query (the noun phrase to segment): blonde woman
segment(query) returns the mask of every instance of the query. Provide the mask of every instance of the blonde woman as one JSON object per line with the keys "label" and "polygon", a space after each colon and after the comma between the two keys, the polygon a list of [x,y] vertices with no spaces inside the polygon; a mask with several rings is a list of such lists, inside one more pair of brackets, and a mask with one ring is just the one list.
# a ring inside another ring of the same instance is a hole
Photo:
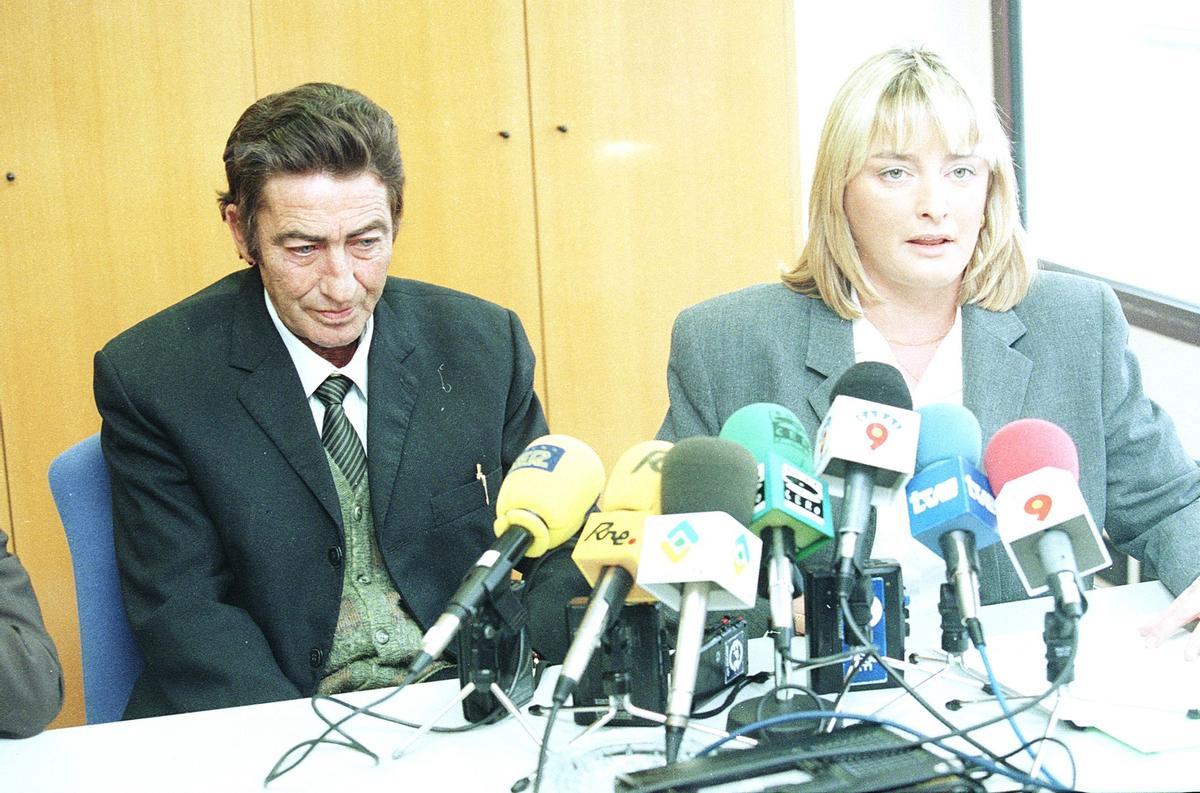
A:
{"label": "blonde woman", "polygon": [[[1080,455],[1080,484],[1093,516],[1121,549],[1152,563],[1171,592],[1184,594],[1148,634],[1157,642],[1200,612],[1200,479],[1200,469],[1183,451],[1169,419],[1142,393],[1138,365],[1126,346],[1127,324],[1112,289],[1096,281],[1038,270],[1019,220],[1011,150],[991,103],[974,97],[936,55],[921,49],[884,51],[858,67],[836,96],[822,133],[813,180],[809,236],[799,262],[778,283],[759,285],[710,300],[681,312],[674,326],[668,374],[670,405],[659,435],[667,440],[717,432],[729,414],[749,402],[777,402],[794,410],[811,435],[830,406],[832,385],[857,361],[874,360],[896,365],[906,379],[916,407],[937,402],[961,402],[979,418],[985,441],[1001,426],[1020,417],[1038,417],[1057,423],[1073,437]],[[945,574],[942,562],[910,538],[902,498],[878,516],[873,555],[900,559],[915,621],[937,624],[936,591]],[[1022,598],[1026,595],[1000,544],[981,551],[981,591],[985,604]],[[1200,637],[1192,636],[1188,656],[1200,654]]]}

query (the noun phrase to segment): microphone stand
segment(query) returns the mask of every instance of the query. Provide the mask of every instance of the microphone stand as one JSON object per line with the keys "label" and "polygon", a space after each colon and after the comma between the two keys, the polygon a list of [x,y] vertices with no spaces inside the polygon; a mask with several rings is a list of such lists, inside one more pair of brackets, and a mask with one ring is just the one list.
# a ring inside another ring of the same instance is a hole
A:
{"label": "microphone stand", "polygon": [[[464,716],[470,722],[481,722],[493,718],[497,713],[493,700],[515,719],[537,747],[541,748],[541,740],[520,713],[518,706],[529,701],[533,694],[532,665],[524,634],[527,612],[519,598],[520,584],[514,585],[506,578],[496,584],[485,587],[487,596],[471,619],[461,629],[459,636],[459,677],[464,684],[455,697],[438,713],[419,727],[410,740],[393,752],[393,758],[399,758],[455,706],[461,702]],[[515,639],[517,646],[515,665],[509,691],[505,691],[499,682],[506,675],[502,656]]]}
{"label": "microphone stand", "polygon": [[[636,688],[644,707],[621,708],[619,713],[609,715],[605,722],[624,716],[617,726],[647,726],[662,724],[661,720],[641,718],[637,712],[655,713],[654,704],[661,709],[666,705],[668,655],[663,640],[663,623],[659,604],[655,603],[625,604],[602,634],[599,643],[571,691],[573,706],[559,705],[560,710],[576,714],[607,712],[608,706],[597,704],[606,701],[630,699]],[[555,686],[555,698],[559,698],[559,685]]]}
{"label": "microphone stand", "polygon": [[[667,719],[666,714],[635,704],[632,699],[635,678],[631,671],[636,655],[632,633],[638,630],[662,630],[657,605],[639,604],[625,606],[604,634],[602,645],[592,659],[591,665],[598,663],[601,656],[607,653],[608,667],[601,675],[603,691],[608,700],[606,704],[560,706],[558,711],[575,714],[600,714],[579,735],[572,739],[573,743],[609,724],[621,719],[619,726],[664,725]],[[700,732],[718,737],[727,737],[729,733],[690,720],[688,726]],[[541,716],[549,710],[544,706],[535,704],[529,708],[530,715]],[[734,739],[745,746],[755,746],[759,742],[747,737]],[[649,659],[643,657],[636,660],[644,665]],[[578,696],[581,690],[577,685],[573,696]],[[651,649],[659,646],[656,642],[650,642]]]}
{"label": "microphone stand", "polygon": [[[1078,643],[1078,627],[1080,616],[1087,608],[1087,601],[1080,588],[1069,593],[1065,598],[1059,595],[1060,588],[1052,587],[1055,597],[1055,607],[1045,613],[1043,636],[1045,648],[1047,682],[1060,682],[1060,689],[1052,714],[1052,723],[1057,721],[1058,713],[1070,683],[1074,681],[1073,656]],[[953,618],[951,611],[957,612],[953,591],[947,596],[947,584],[943,584],[939,609],[942,613],[943,647],[947,654],[945,660],[927,656],[923,658],[944,663],[983,683],[988,696],[968,701],[952,700],[951,710],[959,710],[963,705],[995,702],[996,698],[990,691],[990,680],[962,664],[962,656],[947,647],[947,625]],[[1007,687],[1002,687],[1010,701],[1029,698]],[[958,640],[966,650],[966,640],[960,636]]]}
{"label": "microphone stand", "polygon": [[[775,689],[771,692],[739,702],[730,710],[726,725],[731,732],[768,718],[822,708],[822,702],[807,702],[808,697],[800,698],[803,692],[791,683],[791,640],[795,634],[792,622],[791,599],[794,595],[795,561],[794,533],[781,527],[768,527],[763,530],[764,539],[770,550],[764,561],[768,566],[769,593],[775,644],[774,666]],[[793,720],[782,723],[762,731],[763,741],[795,741],[800,736],[814,733],[819,726],[817,722]],[[786,603],[779,595],[787,592]]]}
{"label": "microphone stand", "polygon": [[[619,716],[629,716],[660,725],[665,723],[667,719],[665,714],[640,707],[632,702],[630,688],[630,675],[626,672],[606,673],[604,683],[605,691],[609,697],[608,705],[565,706],[560,710],[575,713],[596,713],[601,715],[586,727],[581,733],[570,741],[574,743],[593,733]],[[688,728],[716,737],[728,737],[729,732],[720,730],[695,721],[689,721]],[[758,745],[758,741],[745,736],[740,736],[734,740],[749,748]],[[537,706],[536,716],[543,712],[543,708]]]}

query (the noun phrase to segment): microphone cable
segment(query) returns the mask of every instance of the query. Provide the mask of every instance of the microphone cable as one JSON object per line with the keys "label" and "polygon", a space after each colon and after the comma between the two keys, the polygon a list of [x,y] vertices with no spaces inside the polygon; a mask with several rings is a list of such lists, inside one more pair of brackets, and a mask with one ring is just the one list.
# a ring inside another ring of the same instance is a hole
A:
{"label": "microphone cable", "polygon": [[[733,684],[721,704],[706,710],[692,710],[689,719],[705,719],[713,717],[724,711],[734,704],[736,697],[749,685],[766,683],[771,678],[771,673],[764,671],[742,677]],[[715,699],[722,689],[717,691],[705,701],[706,703]]]}
{"label": "microphone cable", "polygon": [[[998,703],[1009,724],[1021,745],[1025,746],[1030,758],[1034,763],[1034,768],[1037,768],[1038,758],[1032,750],[1031,744],[1024,736],[1011,711],[992,667],[985,645],[981,644],[976,646],[983,662],[989,682]],[[1047,780],[1057,787],[1063,787],[1061,783],[1046,769],[1042,767],[1041,772]]]}
{"label": "microphone cable", "polygon": [[[721,704],[708,710],[694,710],[690,715],[690,719],[703,719],[718,715],[731,706],[738,695],[748,685],[765,683],[770,676],[770,672],[760,672],[742,678],[732,686]],[[553,701],[547,716],[547,722],[543,735],[534,780],[533,793],[539,793],[542,777],[548,755],[548,747],[552,729],[563,703]],[[804,690],[818,702],[816,695],[805,687]],[[789,686],[789,688],[802,688],[798,686]]]}
{"label": "microphone cable", "polygon": [[[317,703],[328,697],[313,693],[309,703],[316,714],[328,727],[317,737],[300,742],[287,749],[276,762],[263,780],[264,786],[293,770],[306,760],[319,745],[326,744],[348,748],[367,755],[377,763],[379,759],[377,755],[342,729],[344,724],[360,714],[367,713],[375,716],[373,709],[391,699],[406,687],[411,681],[412,675],[407,673],[398,686],[384,695],[362,706],[352,707],[338,699],[339,703],[351,708],[350,712],[335,722],[331,722],[320,710]],[[288,759],[299,750],[303,750],[299,757],[287,765]],[[342,736],[345,740],[329,737],[335,733]]]}
{"label": "microphone cable", "polygon": [[[1066,678],[1073,672],[1072,668],[1078,648],[1077,642],[1072,645],[1070,654],[1063,669],[1045,692],[1039,695],[1029,697],[1027,702],[1011,710],[1011,715],[1015,716],[1028,711],[1035,707],[1066,684]],[[1004,714],[980,722],[970,727],[948,733],[947,736],[957,736],[964,732],[970,732],[990,726],[1010,718]]]}
{"label": "microphone cable", "polygon": [[539,793],[548,755],[548,748],[554,724],[563,703],[559,701],[553,701],[549,712],[539,751],[533,786],[533,793]]}
{"label": "microphone cable", "polygon": [[[831,709],[835,711],[839,709],[840,704],[850,689],[853,679],[859,672],[867,659],[873,657],[882,663],[882,657],[873,644],[867,651],[857,655],[843,678],[843,685],[833,703]],[[827,732],[832,732],[837,728],[838,720],[831,720],[828,726]]]}
{"label": "microphone cable", "polygon": [[[1078,644],[1077,640],[1072,644],[1070,656],[1056,679],[1045,692],[1011,711],[964,728],[957,728],[926,700],[901,676],[897,674],[872,645],[871,653],[883,667],[887,675],[902,688],[924,709],[947,728],[948,732],[933,739],[939,741],[957,737],[967,742],[985,755],[1003,766],[1024,774],[1007,760],[1013,753],[1002,756],[995,753],[974,739],[970,733],[1005,720],[1036,707],[1065,683],[1072,670]],[[852,618],[848,598],[840,598],[840,604],[844,620],[848,621],[854,631],[856,640],[865,643],[865,638]]]}
{"label": "microphone cable", "polygon": [[1063,750],[1070,767],[1071,777],[1071,784],[1063,789],[1075,791],[1077,785],[1078,769],[1073,755],[1068,745],[1060,739],[1046,736],[1042,736],[1024,744],[1020,745],[1010,752],[1002,756],[1006,762],[1011,758],[1022,752],[1029,751],[1034,744],[1055,744]]}
{"label": "microphone cable", "polygon": [[[850,626],[858,642],[869,648],[868,653],[881,665],[888,677],[902,688],[924,709],[950,731],[947,735],[961,738],[989,758],[999,763],[1004,764],[1000,757],[968,734],[976,728],[961,731],[926,700],[901,676],[897,674],[876,648],[867,641],[853,617],[848,596],[839,596],[839,603],[844,623]],[[1020,771],[1014,766],[1010,766],[1015,770]]]}
{"label": "microphone cable", "polygon": [[[384,695],[362,706],[355,706],[333,695],[312,694],[310,704],[315,714],[327,727],[319,736],[302,741],[288,748],[280,757],[264,779],[264,787],[301,765],[317,747],[324,744],[346,748],[368,756],[377,764],[380,757],[343,729],[343,725],[359,715],[364,715],[411,729],[419,729],[425,725],[377,712],[376,708],[393,698],[414,681],[410,671],[399,685]],[[442,733],[461,733],[499,721],[508,713],[501,704],[496,709],[479,721],[451,727],[430,726],[429,732]],[[347,714],[334,721],[319,709],[320,702],[331,702],[349,710]],[[522,666],[527,663],[526,656],[530,657],[527,635],[522,631],[519,635],[518,652]],[[522,675],[516,673],[505,694],[510,697]],[[302,749],[301,755],[289,764],[284,765],[291,756]],[[334,734],[339,735],[342,739],[329,737]]]}

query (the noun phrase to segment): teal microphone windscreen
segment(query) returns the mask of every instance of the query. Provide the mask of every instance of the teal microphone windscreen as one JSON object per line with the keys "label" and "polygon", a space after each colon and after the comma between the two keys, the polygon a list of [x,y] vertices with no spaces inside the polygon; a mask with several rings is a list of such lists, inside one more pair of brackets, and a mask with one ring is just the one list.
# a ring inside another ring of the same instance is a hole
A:
{"label": "teal microphone windscreen", "polygon": [[744,447],[760,462],[773,452],[809,474],[813,473],[811,440],[794,412],[783,406],[773,403],[753,403],[742,407],[728,417],[722,426],[719,437],[733,441]]}
{"label": "teal microphone windscreen", "polygon": [[811,442],[800,420],[790,409],[776,403],[752,403],[734,412],[722,426],[720,437],[741,444],[755,457],[760,481],[750,528],[759,537],[769,528],[785,528],[791,531],[795,558],[801,559],[818,550],[834,534],[828,519],[830,512],[824,486],[814,473]]}

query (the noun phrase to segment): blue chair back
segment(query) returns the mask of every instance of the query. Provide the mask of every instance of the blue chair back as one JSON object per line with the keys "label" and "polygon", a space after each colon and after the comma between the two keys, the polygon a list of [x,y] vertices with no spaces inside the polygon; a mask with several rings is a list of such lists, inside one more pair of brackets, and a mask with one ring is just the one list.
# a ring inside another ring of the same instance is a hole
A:
{"label": "blue chair back", "polygon": [[144,664],[127,619],[120,589],[114,549],[110,478],[96,434],[70,447],[53,461],[49,470],[50,488],[64,527],[73,565],[80,629],[86,722],[91,724],[115,721],[121,718],[134,683]]}

